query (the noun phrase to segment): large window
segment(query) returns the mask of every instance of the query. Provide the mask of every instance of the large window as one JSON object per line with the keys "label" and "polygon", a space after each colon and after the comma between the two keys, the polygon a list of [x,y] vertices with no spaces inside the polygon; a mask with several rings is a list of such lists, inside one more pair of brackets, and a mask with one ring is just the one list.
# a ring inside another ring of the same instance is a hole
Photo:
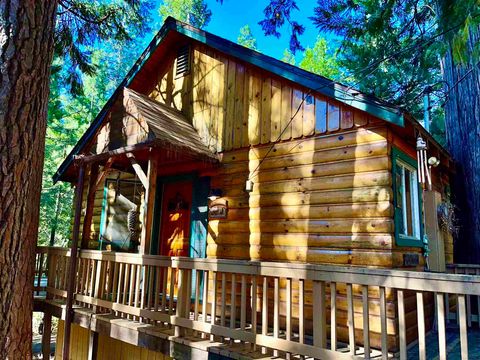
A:
{"label": "large window", "polygon": [[393,179],[394,193],[395,215],[395,233],[397,245],[412,246],[422,246],[421,200],[417,174],[417,166],[416,161],[398,150],[394,148],[393,155]]}

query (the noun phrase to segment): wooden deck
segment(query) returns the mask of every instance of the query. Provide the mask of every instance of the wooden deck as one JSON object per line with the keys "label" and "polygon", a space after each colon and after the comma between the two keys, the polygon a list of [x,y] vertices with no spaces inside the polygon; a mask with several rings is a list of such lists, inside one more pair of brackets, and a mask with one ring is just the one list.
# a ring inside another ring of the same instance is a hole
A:
{"label": "wooden deck", "polygon": [[[145,347],[167,346],[171,350],[171,344],[181,344],[184,351],[199,351],[217,356],[260,358],[275,356],[293,358],[300,356],[325,359],[392,358],[408,359],[415,348],[419,359],[430,359],[433,350],[443,360],[453,346],[459,349],[459,358],[468,359],[479,351],[468,340],[475,339],[476,329],[480,324],[478,313],[480,301],[480,275],[443,274],[317,265],[179,258],[82,250],[78,261],[75,288],[75,322],[97,332],[107,332],[110,336]],[[37,265],[37,279],[48,278],[47,287],[37,286],[36,291],[45,291],[47,298],[37,301],[37,308],[62,318],[62,307],[65,301],[69,250],[40,248]],[[457,333],[457,345],[451,345],[452,333]],[[342,318],[342,308],[346,309],[346,319]],[[413,348],[406,345],[413,342]]]}

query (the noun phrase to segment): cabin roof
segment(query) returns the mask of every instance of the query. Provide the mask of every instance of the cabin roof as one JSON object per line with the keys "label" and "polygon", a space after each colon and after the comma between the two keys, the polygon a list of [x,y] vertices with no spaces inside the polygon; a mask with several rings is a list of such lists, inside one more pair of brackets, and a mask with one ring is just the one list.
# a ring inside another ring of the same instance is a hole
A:
{"label": "cabin roof", "polygon": [[154,142],[161,145],[165,148],[169,148],[175,151],[180,150],[205,158],[209,158],[214,160],[218,160],[217,155],[209,149],[205,143],[201,140],[197,131],[184,116],[181,112],[160,103],[129,88],[124,88],[124,95],[126,99],[130,99],[138,112],[139,116],[147,123],[149,131]]}
{"label": "cabin roof", "polygon": [[405,123],[404,114],[401,109],[378,98],[360,92],[340,83],[307,71],[242,46],[238,44],[179,21],[169,16],[160,30],[134,65],[94,120],[56,172],[53,178],[55,182],[60,180],[72,163],[74,157],[90,142],[101,125],[108,112],[123,89],[131,84],[147,62],[170,33],[174,32],[204,44],[217,50],[303,86],[313,91],[368,113],[387,122],[403,127]]}

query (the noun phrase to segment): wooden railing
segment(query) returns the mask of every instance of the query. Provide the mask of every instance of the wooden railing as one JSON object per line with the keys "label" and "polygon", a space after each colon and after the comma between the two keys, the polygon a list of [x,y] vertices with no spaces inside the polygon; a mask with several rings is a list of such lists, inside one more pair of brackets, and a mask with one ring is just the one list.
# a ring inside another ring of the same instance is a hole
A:
{"label": "wooden railing", "polygon": [[[435,314],[440,359],[446,359],[446,323],[453,308],[445,305],[455,300],[462,359],[468,359],[466,305],[470,296],[480,296],[480,276],[430,273],[288,263],[256,262],[209,259],[175,258],[147,255],[81,250],[77,266],[75,300],[77,304],[100,313],[114,312],[119,317],[152,324],[174,326],[176,336],[182,336],[187,332],[203,333],[205,337],[227,341],[235,340],[250,343],[252,347],[289,357],[293,354],[324,359],[343,359],[398,356],[402,359],[407,359],[407,343],[417,339],[420,359],[425,359],[427,350],[426,337]],[[65,298],[69,250],[39,248],[39,254],[48,254],[48,281],[46,292],[51,298]]]}
{"label": "wooden railing", "polygon": [[[473,323],[477,323],[476,324],[480,329],[480,296],[474,296],[466,295],[466,302],[467,326],[471,327]],[[446,266],[450,273],[468,275],[476,275],[480,276],[480,265],[476,264],[450,264]],[[457,309],[457,303],[455,297],[447,303],[452,311],[449,311],[448,316],[448,320],[453,320],[458,323],[459,321]]]}

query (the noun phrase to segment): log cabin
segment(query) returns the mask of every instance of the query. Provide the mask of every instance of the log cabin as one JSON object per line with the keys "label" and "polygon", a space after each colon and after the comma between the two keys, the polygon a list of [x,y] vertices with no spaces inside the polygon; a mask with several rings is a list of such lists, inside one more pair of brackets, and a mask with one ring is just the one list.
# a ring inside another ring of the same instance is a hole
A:
{"label": "log cabin", "polygon": [[[320,273],[346,280],[346,268],[380,281],[402,270],[409,274],[425,270],[444,272],[446,264],[453,263],[453,237],[437,224],[437,206],[448,200],[452,161],[446,150],[407,112],[370,95],[267,56],[168,17],[163,26],[55,174],[55,181],[71,182],[76,191],[71,250],[52,249],[48,272],[47,297],[38,305],[44,312],[61,318],[57,339],[57,358],[118,358],[115,351],[134,358],[200,358],[202,342],[208,342],[210,358],[229,358],[221,344],[228,338],[239,340],[242,345],[254,342],[260,352],[279,356],[295,354],[332,358],[345,354],[357,355],[361,345],[365,359],[375,352],[396,354],[430,328],[435,306],[432,295],[424,295],[420,312],[417,288],[397,290],[387,282],[326,281]],[[183,337],[201,334],[198,342],[183,339],[172,353],[169,337]],[[191,318],[194,324],[189,330],[185,319],[172,321],[173,315]],[[162,336],[160,330],[139,331],[139,327],[166,327]],[[418,148],[419,137],[423,142],[423,154]],[[430,252],[427,260],[426,238]]]}

